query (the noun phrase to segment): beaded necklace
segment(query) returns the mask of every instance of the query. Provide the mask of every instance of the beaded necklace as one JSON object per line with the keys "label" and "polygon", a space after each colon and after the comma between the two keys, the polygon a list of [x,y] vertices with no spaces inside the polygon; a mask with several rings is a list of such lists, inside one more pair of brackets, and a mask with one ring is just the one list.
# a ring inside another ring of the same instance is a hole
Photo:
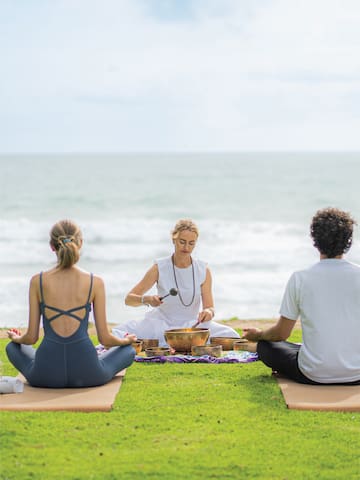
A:
{"label": "beaded necklace", "polygon": [[184,307],[188,307],[191,306],[194,300],[195,294],[195,282],[194,267],[193,262],[191,257],[190,256],[192,269],[193,288],[193,292],[191,301],[187,305],[183,300],[180,291],[177,281],[175,269],[174,258],[174,254],[172,257],[172,262],[174,278],[178,293],[180,301]]}

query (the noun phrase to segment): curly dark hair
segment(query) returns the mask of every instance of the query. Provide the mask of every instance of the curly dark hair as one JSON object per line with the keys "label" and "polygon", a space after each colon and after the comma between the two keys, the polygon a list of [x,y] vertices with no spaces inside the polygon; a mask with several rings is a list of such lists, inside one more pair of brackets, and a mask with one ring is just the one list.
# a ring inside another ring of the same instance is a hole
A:
{"label": "curly dark hair", "polygon": [[353,234],[353,226],[356,225],[356,221],[351,217],[349,213],[340,210],[336,208],[329,207],[324,209],[317,211],[312,220],[310,231],[314,246],[318,249],[321,254],[326,255],[327,258],[334,258],[347,252],[350,248],[352,244]]}

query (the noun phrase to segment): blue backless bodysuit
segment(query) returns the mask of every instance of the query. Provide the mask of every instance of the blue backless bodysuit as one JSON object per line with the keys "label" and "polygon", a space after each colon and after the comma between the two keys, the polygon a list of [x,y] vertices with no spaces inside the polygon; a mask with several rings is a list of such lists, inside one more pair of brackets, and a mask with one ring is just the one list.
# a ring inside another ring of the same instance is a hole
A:
{"label": "blue backless bodysuit", "polygon": [[[25,377],[31,386],[54,388],[77,387],[87,387],[101,385],[107,383],[121,370],[129,366],[134,361],[135,351],[131,345],[111,348],[99,356],[88,334],[88,321],[91,308],[90,299],[93,281],[93,274],[90,275],[90,285],[88,297],[86,304],[66,311],[46,304],[43,297],[42,272],[40,272],[40,309],[43,319],[44,337],[42,342],[37,350],[28,345],[21,345],[11,341],[6,348],[9,360]],[[51,321],[63,315],[71,317],[79,321],[79,328],[71,335],[66,337],[56,334],[51,325]],[[45,314],[45,309],[51,310],[55,312],[50,318]],[[76,312],[85,308],[84,318],[79,317]]]}

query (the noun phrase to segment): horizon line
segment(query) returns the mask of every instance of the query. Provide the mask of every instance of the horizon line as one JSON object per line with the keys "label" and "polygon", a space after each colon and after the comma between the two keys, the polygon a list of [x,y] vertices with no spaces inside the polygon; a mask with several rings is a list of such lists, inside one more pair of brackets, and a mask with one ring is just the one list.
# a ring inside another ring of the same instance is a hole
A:
{"label": "horizon line", "polygon": [[32,152],[34,151],[24,152],[20,151],[6,152],[0,152],[0,156],[42,156],[51,155],[55,156],[59,155],[63,156],[80,155],[94,156],[99,155],[115,156],[122,155],[202,155],[215,155],[224,154],[228,155],[249,154],[340,154],[360,154],[360,150],[317,150],[294,150],[296,149],[280,150],[271,149],[267,150],[254,150],[215,150],[211,151],[203,150],[176,151],[178,150],[158,151],[155,150],[151,151],[86,151],[66,151],[62,152],[56,151],[44,151]]}

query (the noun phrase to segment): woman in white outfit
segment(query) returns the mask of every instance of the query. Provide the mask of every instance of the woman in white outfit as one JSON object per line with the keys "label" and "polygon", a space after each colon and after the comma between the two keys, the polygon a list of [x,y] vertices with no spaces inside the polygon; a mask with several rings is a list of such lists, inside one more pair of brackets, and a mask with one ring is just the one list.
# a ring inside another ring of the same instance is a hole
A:
{"label": "woman in white outfit", "polygon": [[[145,315],[144,319],[129,321],[114,328],[113,333],[121,338],[127,333],[134,333],[140,338],[158,338],[161,346],[167,345],[163,334],[165,330],[177,328],[189,328],[198,322],[199,326],[210,329],[210,336],[224,336],[239,337],[238,333],[231,328],[213,321],[215,313],[212,291],[212,283],[211,272],[205,262],[193,258],[192,253],[197,241],[199,233],[196,225],[192,220],[182,219],[177,222],[172,232],[172,240],[175,248],[174,253],[170,256],[156,260],[153,266],[148,270],[143,278],[127,295],[125,299],[126,305],[133,306],[147,305],[153,307]],[[156,282],[158,291],[157,295],[146,295]],[[177,289],[177,295],[167,295],[171,289]]]}

